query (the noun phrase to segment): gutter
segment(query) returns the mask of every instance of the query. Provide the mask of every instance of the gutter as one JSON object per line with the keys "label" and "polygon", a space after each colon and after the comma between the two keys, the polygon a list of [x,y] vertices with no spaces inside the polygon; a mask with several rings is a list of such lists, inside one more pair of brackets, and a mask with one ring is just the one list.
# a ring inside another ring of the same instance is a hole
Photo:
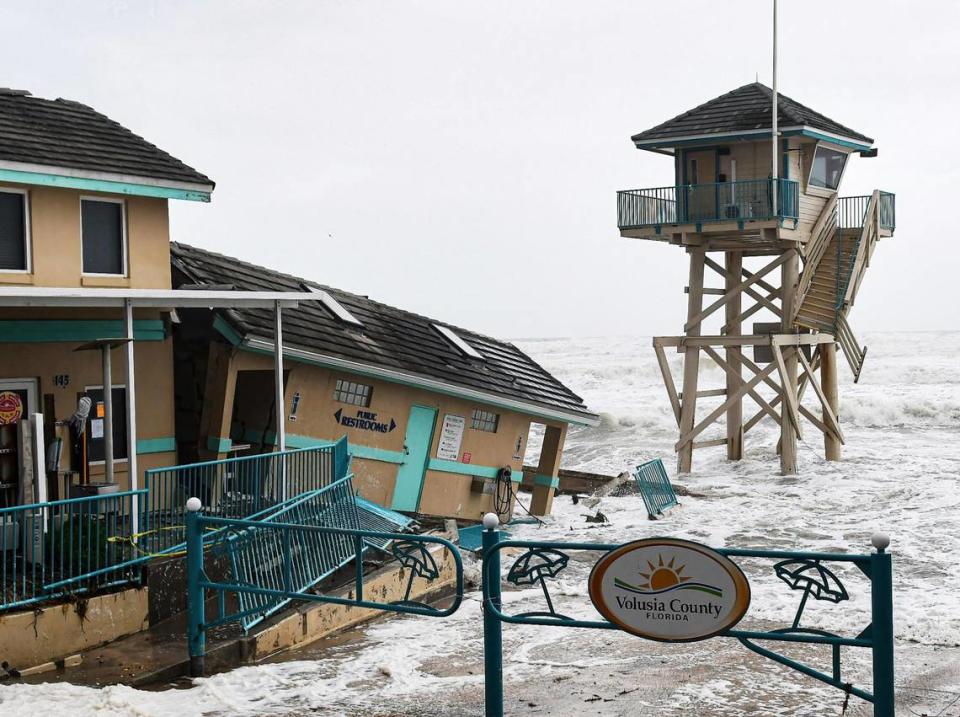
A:
{"label": "gutter", "polygon": [[[397,370],[380,367],[291,347],[283,347],[284,356],[301,362],[328,368],[337,369],[394,383],[428,390],[450,396],[472,400],[529,415],[574,425],[599,426],[599,415],[546,407],[533,403],[461,386],[447,382]],[[273,355],[274,341],[255,337],[243,337],[237,345],[241,348],[252,352]]]}

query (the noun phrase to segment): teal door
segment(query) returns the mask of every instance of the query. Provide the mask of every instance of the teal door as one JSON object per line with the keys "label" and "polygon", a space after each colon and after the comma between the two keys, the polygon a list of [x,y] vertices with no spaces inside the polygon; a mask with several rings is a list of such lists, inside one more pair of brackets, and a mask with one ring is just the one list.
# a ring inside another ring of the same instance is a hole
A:
{"label": "teal door", "polygon": [[437,414],[435,409],[414,405],[411,410],[407,424],[404,447],[405,459],[398,470],[391,508],[401,511],[415,511],[418,506],[431,446]]}

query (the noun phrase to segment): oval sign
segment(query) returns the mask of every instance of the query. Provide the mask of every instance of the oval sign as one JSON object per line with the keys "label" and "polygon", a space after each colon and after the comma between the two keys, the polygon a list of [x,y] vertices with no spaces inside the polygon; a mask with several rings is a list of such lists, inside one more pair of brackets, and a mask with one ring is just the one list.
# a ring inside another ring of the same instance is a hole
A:
{"label": "oval sign", "polygon": [[653,538],[628,543],[606,554],[595,564],[589,579],[589,593],[594,605],[603,616],[623,630],[642,637],[663,642],[690,642],[709,638],[735,625],[746,614],[750,601],[750,588],[746,577],[736,564],[707,546],[679,539]]}

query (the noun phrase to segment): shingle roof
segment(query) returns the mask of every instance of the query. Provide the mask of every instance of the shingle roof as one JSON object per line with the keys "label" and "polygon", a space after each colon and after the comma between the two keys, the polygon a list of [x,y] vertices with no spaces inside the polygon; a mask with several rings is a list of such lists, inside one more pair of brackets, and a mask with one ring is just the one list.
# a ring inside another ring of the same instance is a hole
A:
{"label": "shingle roof", "polygon": [[81,103],[63,99],[49,100],[31,96],[28,92],[0,88],[0,160],[183,182],[213,186],[212,180],[104,115]]}
{"label": "shingle roof", "polygon": [[[694,135],[730,134],[752,130],[770,129],[772,124],[772,90],[761,83],[757,82],[745,85],[718,97],[650,129],[635,135],[631,139],[635,142],[647,143],[651,140],[669,139]],[[803,125],[866,143],[873,144],[872,139],[829,118],[784,95],[778,93],[778,123],[781,127]]]}
{"label": "shingle roof", "polygon": [[[452,326],[456,333],[483,356],[485,360],[470,359],[443,338],[432,326],[434,320],[360,296],[187,245],[170,242],[175,286],[191,283],[232,286],[242,290],[298,291],[308,287],[326,290],[363,324],[362,329],[340,321],[317,301],[306,302],[284,312],[284,344],[323,355],[437,380],[483,392],[594,418],[580,398],[512,344]],[[228,309],[221,314],[241,336],[273,339],[273,311],[259,309]]]}

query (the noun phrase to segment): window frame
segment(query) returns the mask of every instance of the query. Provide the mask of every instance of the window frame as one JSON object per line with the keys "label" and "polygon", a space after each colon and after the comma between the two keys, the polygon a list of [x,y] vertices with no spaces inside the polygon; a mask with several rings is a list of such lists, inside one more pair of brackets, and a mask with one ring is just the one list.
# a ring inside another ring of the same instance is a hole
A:
{"label": "window frame", "polygon": [[[370,408],[374,389],[373,384],[367,384],[354,380],[342,378],[336,378],[333,390],[333,399],[335,402],[360,408]],[[357,403],[350,401],[344,400],[337,395],[362,395],[351,391],[341,391],[340,384],[349,384],[367,388],[365,397],[366,403]]]}
{"label": "window frame", "polygon": [[[814,145],[811,159],[810,166],[806,174],[806,193],[812,195],[824,197],[830,197],[835,194],[839,194],[839,189],[848,166],[851,153],[847,150],[836,145],[826,142],[818,142]],[[816,154],[821,148],[827,150],[840,153],[844,155],[844,165],[837,182],[837,188],[833,189],[812,184],[810,180],[816,164]]]}
{"label": "window frame", "polygon": [[[83,390],[84,394],[88,394],[91,390],[97,390],[104,391],[104,386],[101,384],[85,385]],[[127,456],[122,458],[118,458],[114,455],[113,462],[115,464],[129,462],[129,454],[131,449],[128,437]],[[126,384],[111,384],[111,390],[123,389],[124,393],[124,403],[126,403],[126,396],[127,388]],[[87,465],[94,466],[106,465],[105,457],[103,460],[89,461]],[[124,435],[129,436],[129,416],[127,416],[124,427]],[[95,410],[96,404],[95,401],[91,407],[91,414]],[[93,420],[92,414],[87,420]],[[117,446],[114,446],[115,451]]]}
{"label": "window frame", "polygon": [[[500,414],[493,411],[488,411],[481,408],[474,408],[471,412],[471,429],[495,434],[499,431],[499,424]],[[493,417],[492,424],[494,428],[490,429],[481,427],[490,423],[487,417]]]}
{"label": "window frame", "polygon": [[18,194],[23,197],[24,219],[24,243],[25,269],[9,269],[0,267],[0,274],[31,274],[33,269],[32,264],[32,243],[30,195],[28,190],[10,187],[0,187],[0,193],[14,194]]}
{"label": "window frame", "polygon": [[[128,242],[126,200],[122,198],[107,197],[92,195],[79,195],[80,209],[80,224],[79,228],[80,238],[80,250],[81,276],[97,277],[129,278],[128,251]],[[117,204],[121,205],[121,253],[122,273],[114,273],[88,272],[84,270],[83,243],[83,204],[86,201]]]}

